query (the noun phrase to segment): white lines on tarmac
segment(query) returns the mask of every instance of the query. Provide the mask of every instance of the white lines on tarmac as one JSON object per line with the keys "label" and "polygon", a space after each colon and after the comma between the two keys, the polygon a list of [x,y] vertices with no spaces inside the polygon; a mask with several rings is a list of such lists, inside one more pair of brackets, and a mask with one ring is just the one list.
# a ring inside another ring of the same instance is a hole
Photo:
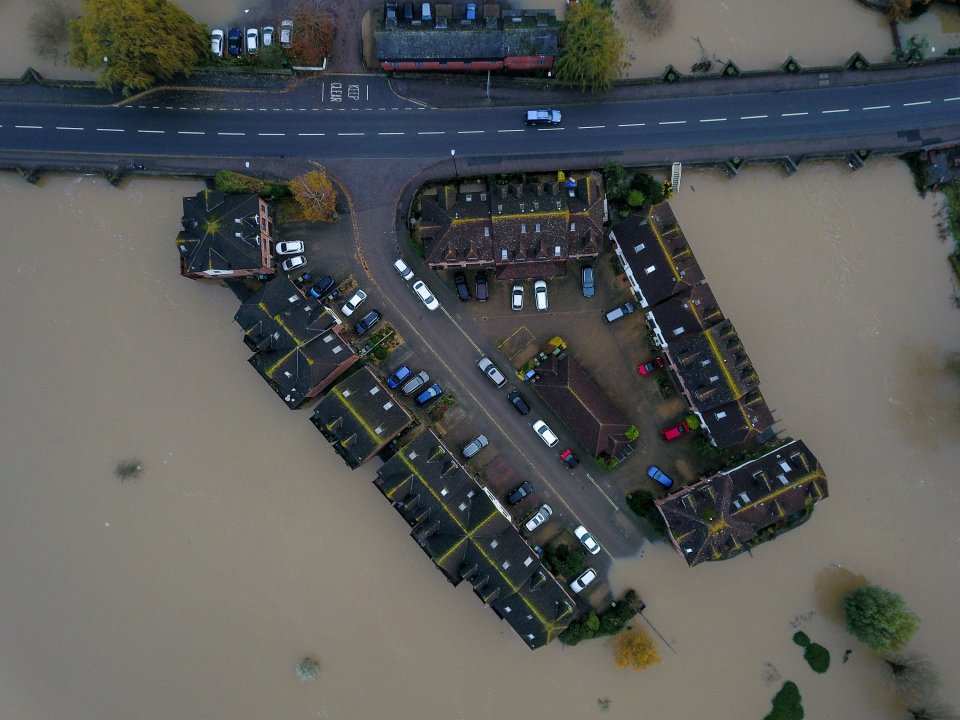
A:
{"label": "white lines on tarmac", "polygon": [[376,134],[383,136],[400,136],[404,135],[404,132],[379,132]]}
{"label": "white lines on tarmac", "polygon": [[524,130],[522,129],[500,129],[496,132],[501,133],[511,133],[524,132]]}
{"label": "white lines on tarmac", "polygon": [[161,130],[138,129],[137,131],[138,133],[149,134],[164,134],[165,131]]}
{"label": "white lines on tarmac", "polygon": [[110,128],[96,128],[96,131],[101,132],[124,132],[124,130],[122,129]]}
{"label": "white lines on tarmac", "polygon": [[923,101],[918,101],[906,103],[903,103],[903,106],[906,107],[924,105],[932,104],[930,103],[933,101],[927,100]]}
{"label": "white lines on tarmac", "polygon": [[298,133],[298,136],[304,137],[315,136],[323,136],[326,134],[324,133]]}
{"label": "white lines on tarmac", "polygon": [[537,132],[544,131],[562,131],[566,128],[537,128]]}
{"label": "white lines on tarmac", "polygon": [[177,134],[182,135],[205,135],[205,131],[178,131]]}
{"label": "white lines on tarmac", "polygon": [[446,131],[418,131],[417,135],[444,135]]}
{"label": "white lines on tarmac", "polygon": [[265,137],[281,136],[285,136],[285,133],[258,133],[258,136]]}
{"label": "white lines on tarmac", "polygon": [[827,114],[844,113],[849,112],[849,111],[848,107],[847,109],[838,109],[824,110],[820,112],[823,114]]}
{"label": "white lines on tarmac", "polygon": [[960,101],[960,96],[956,97],[945,98],[943,102],[947,102]]}
{"label": "white lines on tarmac", "polygon": [[462,131],[457,131],[457,134],[482,134],[486,131],[480,130],[460,130]]}
{"label": "white lines on tarmac", "polygon": [[43,126],[35,125],[15,125],[14,127],[18,129],[43,129]]}
{"label": "white lines on tarmac", "polygon": [[336,134],[338,134],[338,136],[362,136],[365,134],[362,132],[341,132]]}
{"label": "white lines on tarmac", "polygon": [[789,113],[781,113],[781,117],[794,117],[805,116],[809,115],[809,112],[791,112]]}
{"label": "white lines on tarmac", "polygon": [[862,110],[867,111],[886,109],[888,109],[892,106],[888,105],[879,105],[877,106],[873,106],[863,107]]}
{"label": "white lines on tarmac", "polygon": [[763,114],[765,115],[759,115],[741,116],[740,119],[743,120],[764,119],[768,119],[768,115]]}
{"label": "white lines on tarmac", "polygon": [[638,127],[645,126],[645,123],[626,123],[622,124],[618,124],[618,127],[622,128],[629,127]]}
{"label": "white lines on tarmac", "polygon": [[725,116],[721,118],[714,118],[700,119],[699,123],[704,123],[723,122],[728,120]]}
{"label": "white lines on tarmac", "polygon": [[222,136],[243,136],[246,134],[243,132],[218,132],[217,135]]}
{"label": "white lines on tarmac", "polygon": [[687,120],[678,120],[676,121],[662,121],[657,124],[661,125],[667,125],[686,124]]}
{"label": "white lines on tarmac", "polygon": [[57,130],[72,131],[83,131],[84,129],[85,128],[81,127],[59,126],[56,127]]}
{"label": "white lines on tarmac", "polygon": [[593,126],[579,126],[576,128],[580,130],[593,129],[604,129],[606,125],[595,125]]}

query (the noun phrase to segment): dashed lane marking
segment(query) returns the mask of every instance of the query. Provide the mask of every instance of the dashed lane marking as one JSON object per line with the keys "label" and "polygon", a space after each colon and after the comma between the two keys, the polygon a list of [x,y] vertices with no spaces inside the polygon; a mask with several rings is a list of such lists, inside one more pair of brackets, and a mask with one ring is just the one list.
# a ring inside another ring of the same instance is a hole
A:
{"label": "dashed lane marking", "polygon": [[500,129],[496,131],[499,133],[515,133],[524,132],[524,130],[522,129]]}
{"label": "dashed lane marking", "polygon": [[258,136],[266,137],[281,136],[285,136],[285,133],[258,133]]}
{"label": "dashed lane marking", "polygon": [[124,132],[124,129],[108,128],[96,128],[96,131],[101,132]]}
{"label": "dashed lane marking", "polygon": [[177,135],[178,134],[183,135],[205,135],[205,131],[178,131]]}
{"label": "dashed lane marking", "polygon": [[662,121],[657,124],[661,125],[669,125],[682,124],[686,124],[687,120],[680,120],[676,121]]}
{"label": "dashed lane marking", "polygon": [[446,131],[418,131],[417,135],[444,135]]}
{"label": "dashed lane marking", "polygon": [[884,109],[888,109],[892,106],[888,105],[880,105],[874,106],[863,107],[862,110],[867,111],[877,110]]}
{"label": "dashed lane marking", "polygon": [[636,127],[645,126],[645,123],[627,123],[623,124],[618,124],[618,127],[622,128],[631,127]]}
{"label": "dashed lane marking", "polygon": [[537,131],[562,131],[566,128],[537,128]]}
{"label": "dashed lane marking", "polygon": [[366,133],[360,132],[341,132],[337,134],[339,135],[337,136],[362,136]]}
{"label": "dashed lane marking", "polygon": [[16,125],[13,127],[20,129],[43,129],[43,126],[35,125]]}
{"label": "dashed lane marking", "polygon": [[480,130],[467,130],[465,131],[461,130],[463,131],[458,131],[457,134],[482,134],[486,131]]}
{"label": "dashed lane marking", "polygon": [[166,132],[162,130],[137,129],[138,134],[139,133],[150,134],[163,134]]}
{"label": "dashed lane marking", "polygon": [[218,132],[217,134],[221,136],[243,136],[246,134],[243,132]]}
{"label": "dashed lane marking", "polygon": [[298,133],[298,136],[304,137],[313,136],[325,136],[325,133]]}
{"label": "dashed lane marking", "polygon": [[376,134],[383,136],[400,136],[404,135],[404,132],[379,132]]}
{"label": "dashed lane marking", "polygon": [[72,131],[83,131],[84,129],[85,128],[81,127],[59,126],[56,127],[57,130]]}
{"label": "dashed lane marking", "polygon": [[945,98],[943,102],[947,102],[960,101],[960,95],[955,97]]}
{"label": "dashed lane marking", "polygon": [[923,101],[918,101],[906,103],[903,103],[903,106],[906,107],[924,105],[932,104],[930,103],[933,101],[927,100]]}
{"label": "dashed lane marking", "polygon": [[792,117],[805,116],[809,114],[808,112],[792,112],[790,113],[781,113],[781,117]]}
{"label": "dashed lane marking", "polygon": [[702,123],[706,123],[721,122],[728,121],[726,117],[721,118],[714,118],[700,119],[699,122]]}
{"label": "dashed lane marking", "polygon": [[830,110],[824,110],[820,112],[823,114],[827,114],[844,113],[849,112],[849,109],[834,109]]}
{"label": "dashed lane marking", "polygon": [[577,129],[604,129],[606,125],[596,125],[594,126],[578,126]]}
{"label": "dashed lane marking", "polygon": [[743,120],[764,119],[768,119],[768,115],[763,114],[765,115],[759,115],[741,116],[740,119]]}

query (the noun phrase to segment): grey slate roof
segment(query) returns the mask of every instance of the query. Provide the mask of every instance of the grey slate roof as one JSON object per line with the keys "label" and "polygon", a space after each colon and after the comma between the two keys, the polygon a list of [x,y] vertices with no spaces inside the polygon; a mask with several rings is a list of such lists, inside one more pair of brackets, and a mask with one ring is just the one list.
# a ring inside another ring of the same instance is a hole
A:
{"label": "grey slate roof", "polygon": [[697,334],[723,320],[723,314],[708,284],[703,282],[680,294],[673,296],[647,311],[648,322],[656,335],[661,346],[665,348],[682,338]]}
{"label": "grey slate roof", "polygon": [[375,32],[378,61],[422,60],[497,60],[514,56],[553,56],[557,55],[558,33],[557,27],[545,26],[537,27],[535,23],[525,21],[519,28],[500,22],[496,29],[488,29],[478,24],[467,29],[452,24],[444,29],[425,24],[420,26],[399,25],[395,28],[378,27]]}
{"label": "grey slate roof", "polygon": [[774,425],[774,417],[759,389],[757,388],[749,391],[742,397],[735,401],[706,410],[701,410],[700,416],[706,429],[716,445],[721,449],[742,443],[755,438]]}

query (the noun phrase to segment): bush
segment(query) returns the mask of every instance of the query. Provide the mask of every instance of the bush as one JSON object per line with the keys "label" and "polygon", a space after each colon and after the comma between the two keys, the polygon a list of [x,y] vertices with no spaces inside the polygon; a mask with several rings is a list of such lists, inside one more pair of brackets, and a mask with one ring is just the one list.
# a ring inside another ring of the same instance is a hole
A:
{"label": "bush", "polygon": [[625,627],[627,622],[637,614],[636,592],[631,589],[626,591],[622,600],[613,603],[607,611],[599,616],[592,613],[583,621],[574,621],[558,636],[561,643],[568,645],[575,645],[584,640],[617,634]]}
{"label": "bush", "polygon": [[646,632],[639,630],[622,634],[617,638],[616,647],[615,663],[618,668],[632,667],[636,672],[661,661],[655,644]]}
{"label": "bush", "polygon": [[275,199],[290,197],[291,193],[289,187],[282,183],[264,180],[232,171],[222,170],[217,173],[214,179],[215,189],[227,194],[254,194]]}
{"label": "bush", "polygon": [[604,167],[603,171],[606,194],[608,199],[615,202],[625,200],[630,189],[625,168],[615,161],[609,161]]}
{"label": "bush", "polygon": [[627,504],[634,513],[646,520],[657,535],[664,537],[667,535],[667,527],[662,515],[656,507],[654,503],[655,496],[647,490],[638,490],[626,496]]}
{"label": "bush", "polygon": [[667,199],[667,193],[664,184],[649,175],[642,173],[635,174],[630,183],[630,188],[643,194],[651,205],[655,205],[660,203]]}
{"label": "bush", "polygon": [[807,635],[803,631],[799,631],[794,634],[793,638],[793,642],[798,645],[805,648],[809,646],[811,641]]}
{"label": "bush", "polygon": [[830,663],[830,653],[826,648],[816,643],[810,643],[805,647],[804,658],[813,671],[819,673],[824,673],[828,670]]}
{"label": "bush", "polygon": [[547,547],[544,554],[544,563],[553,574],[563,577],[573,577],[583,569],[586,558],[586,552],[579,547],[573,548],[565,544]]}
{"label": "bush", "polygon": [[627,199],[627,203],[631,208],[636,209],[640,208],[643,206],[646,199],[643,193],[637,190],[631,190],[628,194]]}
{"label": "bush", "polygon": [[800,693],[796,684],[790,681],[786,681],[778,692],[774,697],[772,701],[773,706],[771,712],[766,716],[764,720],[802,720],[804,716]]}
{"label": "bush", "polygon": [[636,426],[631,425],[625,432],[625,436],[628,442],[631,442],[637,439],[639,435],[639,432]]}
{"label": "bush", "polygon": [[867,586],[858,589],[843,598],[842,603],[847,630],[870,648],[881,654],[887,654],[901,651],[917,630],[920,621],[915,613],[907,607],[902,597],[878,586]]}

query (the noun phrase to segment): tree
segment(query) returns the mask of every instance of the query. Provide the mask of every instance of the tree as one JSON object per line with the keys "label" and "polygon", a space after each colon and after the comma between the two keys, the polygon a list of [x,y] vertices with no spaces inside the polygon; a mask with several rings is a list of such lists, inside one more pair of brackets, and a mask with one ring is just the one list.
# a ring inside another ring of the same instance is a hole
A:
{"label": "tree", "polygon": [[612,8],[608,4],[602,5],[596,0],[582,0],[568,8],[563,36],[563,44],[554,68],[556,79],[562,83],[572,85],[598,93],[605,93],[627,64],[623,61],[625,42],[617,27]]}
{"label": "tree", "polygon": [[294,197],[303,210],[304,219],[311,221],[331,222],[336,218],[336,191],[323,168],[319,170],[310,171],[293,179],[290,183],[290,189]]}
{"label": "tree", "polygon": [[909,38],[904,47],[896,49],[892,52],[893,57],[900,62],[914,65],[922,63],[930,51],[930,44],[926,37],[913,35]]}
{"label": "tree", "polygon": [[960,716],[949,704],[936,700],[929,700],[931,701],[922,702],[908,708],[909,717],[913,720],[960,720]]}
{"label": "tree", "polygon": [[28,23],[28,32],[34,44],[37,54],[42,57],[58,57],[69,34],[69,15],[66,9],[59,0],[42,0],[37,11],[32,15]]}
{"label": "tree", "polygon": [[646,200],[644,194],[638,190],[631,190],[628,194],[627,199],[627,203],[631,208],[636,209],[640,208]]}
{"label": "tree", "polygon": [[655,533],[660,536],[666,536],[667,532],[667,526],[661,514],[654,503],[655,496],[647,490],[637,490],[627,496],[626,500],[628,505],[633,512],[643,518],[648,522]]}
{"label": "tree", "polygon": [[615,161],[610,161],[605,164],[603,172],[606,195],[611,201],[620,201],[626,198],[629,191],[629,184],[625,168],[620,164]]}
{"label": "tree", "polygon": [[331,53],[336,33],[336,29],[329,15],[325,12],[319,11],[313,4],[302,3],[293,17],[295,30],[288,53],[295,62],[302,65],[314,67],[322,65],[324,61]]}
{"label": "tree", "polygon": [[886,654],[902,650],[918,628],[919,619],[914,612],[907,607],[902,597],[878,586],[866,586],[860,588],[843,598],[842,603],[847,630],[876,652]]}
{"label": "tree", "polygon": [[618,668],[632,667],[635,672],[660,662],[660,658],[656,646],[647,633],[642,630],[637,630],[622,633],[617,637],[615,648],[615,663]]}
{"label": "tree", "polygon": [[98,86],[111,89],[120,88],[124,95],[150,87],[159,81],[165,81],[179,75],[187,75],[206,53],[208,40],[206,29],[173,3],[166,0],[83,0],[81,17],[70,21],[71,46],[69,60],[71,64],[96,73]]}
{"label": "tree", "polygon": [[932,696],[940,686],[939,676],[935,668],[926,656],[918,653],[907,653],[893,655],[884,659],[891,672],[891,680],[894,690],[908,700],[917,701],[922,698]]}
{"label": "tree", "polygon": [[585,563],[586,555],[585,551],[579,547],[573,548],[565,544],[547,546],[544,561],[548,568],[556,575],[564,577],[572,577],[581,571]]}

